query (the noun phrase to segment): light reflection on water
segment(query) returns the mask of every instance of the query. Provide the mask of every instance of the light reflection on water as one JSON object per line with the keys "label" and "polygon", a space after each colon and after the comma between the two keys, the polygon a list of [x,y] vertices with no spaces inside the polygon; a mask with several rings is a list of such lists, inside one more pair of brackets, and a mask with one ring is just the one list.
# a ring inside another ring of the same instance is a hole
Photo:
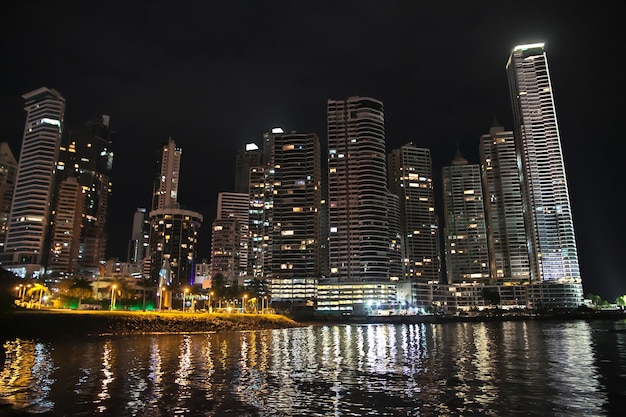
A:
{"label": "light reflection on water", "polygon": [[521,321],[517,322],[390,325],[324,325],[290,329],[202,334],[163,334],[41,341],[14,339],[5,342],[6,359],[0,374],[0,399],[28,412],[72,416],[325,416],[558,415],[610,415],[626,397],[626,322],[549,322]]}

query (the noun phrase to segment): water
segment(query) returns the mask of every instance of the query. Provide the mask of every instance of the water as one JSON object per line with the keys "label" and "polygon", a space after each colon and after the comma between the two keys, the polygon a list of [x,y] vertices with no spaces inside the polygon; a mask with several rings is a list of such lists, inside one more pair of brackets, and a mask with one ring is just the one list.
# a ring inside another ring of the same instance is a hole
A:
{"label": "water", "polygon": [[530,321],[485,323],[325,325],[289,329],[241,332],[93,337],[67,340],[46,340],[13,339],[5,342],[6,359],[0,374],[0,402],[10,403],[23,412],[45,416],[448,416],[599,416],[620,415],[622,404],[626,404],[626,321]]}

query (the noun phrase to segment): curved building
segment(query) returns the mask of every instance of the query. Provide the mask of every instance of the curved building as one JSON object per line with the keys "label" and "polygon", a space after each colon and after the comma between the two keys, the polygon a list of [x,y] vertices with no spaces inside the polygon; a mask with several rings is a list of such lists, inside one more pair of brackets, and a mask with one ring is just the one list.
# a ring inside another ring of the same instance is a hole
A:
{"label": "curved building", "polygon": [[328,167],[329,279],[318,285],[318,311],[340,312],[356,310],[357,305],[395,300],[395,293],[390,282],[390,234],[389,230],[385,135],[383,102],[365,97],[351,97],[345,100],[328,100]]}
{"label": "curved building", "polygon": [[45,263],[44,256],[47,252],[46,241],[54,183],[55,166],[58,157],[65,111],[65,99],[56,90],[43,87],[23,95],[27,114],[19,161],[8,231],[5,246],[5,259],[7,263],[41,265]]}

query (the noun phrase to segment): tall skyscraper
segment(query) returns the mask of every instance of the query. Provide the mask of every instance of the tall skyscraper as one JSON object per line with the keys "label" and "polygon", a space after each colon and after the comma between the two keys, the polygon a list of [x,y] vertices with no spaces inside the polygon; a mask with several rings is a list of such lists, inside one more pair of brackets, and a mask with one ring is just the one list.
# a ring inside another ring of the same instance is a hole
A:
{"label": "tall skyscraper", "polygon": [[547,59],[543,43],[514,46],[506,66],[513,109],[516,140],[520,159],[527,232],[529,240],[530,258],[534,282],[568,280],[581,281],[573,221],[555,105]]}
{"label": "tall skyscraper", "polygon": [[166,285],[180,286],[185,285],[193,285],[194,280],[198,232],[204,217],[198,212],[179,208],[178,189],[182,149],[176,147],[175,142],[170,138],[167,144],[163,146],[154,188],[152,209],[149,214],[150,224],[149,253],[150,261],[150,276],[159,286]]}
{"label": "tall skyscraper", "polygon": [[400,212],[399,216],[402,240],[401,244],[403,267],[402,278],[404,286],[408,285],[410,289],[408,302],[413,306],[430,306],[432,301],[429,284],[436,284],[441,282],[441,270],[440,237],[438,220],[435,209],[435,200],[433,182],[432,161],[429,149],[416,147],[413,143],[408,143],[399,148],[392,150],[387,157],[389,190],[399,197]]}
{"label": "tall skyscraper", "polygon": [[400,221],[402,233],[402,251],[404,263],[404,278],[423,283],[439,283],[441,279],[441,268],[438,219],[436,214],[433,182],[432,161],[429,149],[416,147],[413,143],[408,143],[403,146],[392,151],[388,156],[388,168],[389,190],[400,197]]}
{"label": "tall skyscraper", "polygon": [[263,151],[254,143],[246,144],[246,149],[238,150],[236,155],[235,174],[235,193],[249,193],[250,177],[250,168],[263,165]]}
{"label": "tall skyscraper", "polygon": [[480,139],[479,150],[481,163],[483,191],[485,202],[486,219],[488,227],[488,239],[491,281],[500,284],[521,284],[530,282],[530,268],[528,251],[518,162],[513,132],[507,131],[495,121],[488,134],[482,135]]}
{"label": "tall skyscraper", "polygon": [[467,283],[489,283],[490,275],[485,214],[481,181],[481,174],[480,165],[468,163],[458,149],[456,155],[451,165],[443,167],[443,194],[445,225],[445,236],[447,279],[448,284]]}
{"label": "tall skyscraper", "polygon": [[[72,177],[76,178],[83,192],[82,224],[80,231],[77,266],[77,270],[84,275],[95,275],[106,257],[108,204],[112,190],[112,185],[110,180],[114,156],[111,143],[110,118],[107,114],[89,121],[79,128],[70,130],[67,138],[62,141],[57,169],[57,179],[60,183]],[[57,221],[53,217],[53,223]]]}
{"label": "tall skyscraper", "polygon": [[4,249],[4,245],[8,228],[12,201],[18,164],[7,142],[2,142],[0,145],[0,254]]}
{"label": "tall skyscraper", "polygon": [[318,138],[315,134],[285,133],[273,135],[272,146],[272,169],[269,180],[273,185],[273,211],[270,240],[272,257],[265,275],[273,278],[314,278],[320,276],[321,236],[321,220],[320,215],[321,193],[321,150]]}
{"label": "tall skyscraper", "polygon": [[273,184],[270,183],[269,176],[271,169],[268,167],[252,167],[250,171],[249,202],[249,217],[248,221],[249,231],[247,265],[247,275],[254,278],[261,278],[265,276],[265,265],[271,258],[269,250],[271,249],[268,243],[267,239],[271,222],[272,203],[273,193]]}
{"label": "tall skyscraper", "polygon": [[148,253],[150,226],[150,222],[145,208],[137,208],[136,212],[134,213],[130,240],[129,245],[128,261],[132,263],[142,263]]}
{"label": "tall skyscraper", "polygon": [[248,252],[248,235],[249,229],[248,225],[249,213],[249,195],[245,193],[220,192],[218,196],[217,215],[212,227],[211,258],[211,277],[220,272],[228,280],[233,281],[246,273]]}
{"label": "tall skyscraper", "polygon": [[395,286],[391,284],[389,256],[390,236],[387,206],[390,194],[387,188],[384,112],[383,103],[375,99],[364,97],[351,97],[345,100],[328,100],[328,166],[329,279],[318,286],[318,311],[328,313],[349,313],[369,304],[395,300]]}
{"label": "tall skyscraper", "polygon": [[58,91],[43,87],[23,95],[27,114],[19,161],[8,231],[5,246],[6,262],[16,264],[35,265],[29,268],[27,273],[38,273],[36,265],[44,265],[47,250],[46,243],[53,192],[55,168],[59,152],[65,112],[65,100]]}
{"label": "tall skyscraper", "polygon": [[182,153],[182,149],[176,147],[175,141],[170,138],[167,143],[163,146],[160,160],[158,166],[158,176],[155,182],[152,206],[152,210],[167,208],[178,208],[178,189],[180,169],[180,164]]}

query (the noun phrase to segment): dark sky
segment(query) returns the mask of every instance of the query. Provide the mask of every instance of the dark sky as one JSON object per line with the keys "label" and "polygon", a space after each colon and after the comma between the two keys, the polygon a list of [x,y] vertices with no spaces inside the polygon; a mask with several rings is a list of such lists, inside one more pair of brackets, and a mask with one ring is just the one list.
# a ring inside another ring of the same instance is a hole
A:
{"label": "dark sky", "polygon": [[546,44],[570,189],[585,293],[592,292],[612,301],[626,291],[626,278],[617,257],[624,255],[626,229],[617,201],[622,194],[617,169],[622,162],[623,129],[616,128],[624,113],[621,57],[623,36],[619,2],[523,1],[293,1],[118,1],[54,2],[19,0],[5,5],[0,18],[0,76],[0,141],[7,141],[18,158],[25,118],[21,95],[42,86],[56,89],[66,98],[66,131],[104,113],[110,115],[115,155],[108,255],[125,260],[133,212],[150,204],[154,155],[170,135],[183,150],[179,200],[184,207],[204,214],[198,258],[208,257],[210,225],[215,216],[217,192],[233,190],[235,152],[249,142],[261,143],[262,134],[274,127],[318,134],[323,145],[326,140],[326,101],[356,95],[373,97],[384,101],[388,151],[409,141],[431,149],[436,177],[454,156],[457,144],[467,159],[478,164],[478,140],[490,127],[494,116],[508,131],[513,129],[505,65],[511,50],[517,44],[540,41]]}

